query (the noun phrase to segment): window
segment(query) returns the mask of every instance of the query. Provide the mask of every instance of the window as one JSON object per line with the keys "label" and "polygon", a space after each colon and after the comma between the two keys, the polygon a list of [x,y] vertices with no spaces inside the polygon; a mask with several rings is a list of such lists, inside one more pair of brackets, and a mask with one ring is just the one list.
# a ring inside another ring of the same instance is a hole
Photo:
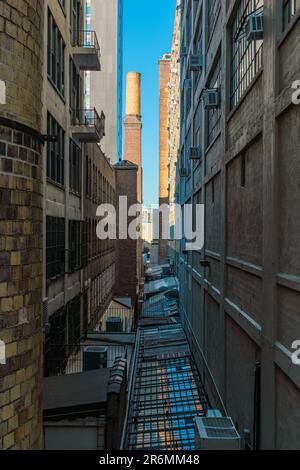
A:
{"label": "window", "polygon": [[255,77],[262,67],[262,49],[263,41],[261,40],[248,41],[244,32],[246,20],[252,12],[263,13],[263,0],[240,0],[235,17],[233,22],[231,35],[232,49],[231,78],[231,110],[237,105]]}
{"label": "window", "polygon": [[70,10],[71,8],[70,15],[70,26],[72,34],[73,39],[73,43],[76,44],[76,42],[80,29],[80,0],[70,0]]}
{"label": "window", "polygon": [[73,352],[77,345],[79,345],[81,336],[80,333],[81,317],[80,319],[81,301],[81,296],[79,295],[73,299],[67,304],[68,320],[67,325],[68,323],[68,344],[69,348],[68,355],[69,355]]}
{"label": "window", "polygon": [[80,75],[78,70],[77,69],[75,64],[71,58],[70,61],[70,94],[69,98],[70,102],[70,108],[73,112],[73,116],[77,119],[79,119],[80,105]]}
{"label": "window", "polygon": [[65,87],[64,78],[65,72],[64,67],[65,45],[63,39],[57,26],[49,9],[48,11],[48,77],[59,93],[64,97]]}
{"label": "window", "polygon": [[184,87],[185,105],[185,110],[184,112],[186,117],[188,116],[191,109],[192,101],[192,82],[190,73],[188,73],[184,83]]}
{"label": "window", "polygon": [[300,8],[300,0],[283,0],[283,30],[285,30],[292,20]]}
{"label": "window", "polygon": [[210,40],[211,37],[214,29],[215,23],[217,19],[219,12],[221,4],[220,5],[220,0],[209,0],[208,3],[208,39]]}
{"label": "window", "polygon": [[199,102],[197,107],[194,119],[194,145],[200,147],[201,147],[202,140],[201,136],[202,128],[201,124],[202,122],[202,109],[201,102]]}
{"label": "window", "polygon": [[59,3],[64,12],[65,12],[65,0],[59,0]]}
{"label": "window", "polygon": [[[201,58],[202,58],[203,54],[203,41],[202,22],[202,16],[201,14],[198,24],[197,30],[195,35],[194,44],[194,54]],[[198,80],[201,75],[201,71],[196,71],[198,72],[194,72],[194,84],[196,85],[198,82]]]}
{"label": "window", "polygon": [[85,258],[83,249],[84,245],[84,222],[80,221],[70,220],[69,223],[69,272],[71,273],[82,268],[83,264],[83,258]]}
{"label": "window", "polygon": [[49,331],[46,335],[44,353],[44,373],[46,377],[63,373],[65,365],[67,351],[67,347],[66,343],[67,339],[67,327],[66,306],[53,314],[49,319],[50,327]]}
{"label": "window", "polygon": [[46,280],[53,280],[62,276],[65,274],[65,219],[56,217],[47,216],[46,221]]}
{"label": "window", "polygon": [[47,122],[47,131],[48,135],[55,136],[57,141],[52,142],[48,142],[47,147],[47,177],[53,181],[62,185],[64,185],[64,143],[65,135],[64,131],[50,113],[48,113]]}
{"label": "window", "polygon": [[[220,131],[221,119],[221,106],[215,109],[209,109],[207,112],[207,148],[211,145],[218,135]],[[217,65],[214,71],[211,79],[209,83],[208,88],[217,89],[221,90],[221,61],[219,60]]]}
{"label": "window", "polygon": [[82,162],[81,155],[81,148],[76,145],[74,141],[70,138],[70,148],[69,152],[70,166],[70,190],[76,193],[79,194],[81,193],[81,183],[82,169],[81,160]]}
{"label": "window", "polygon": [[192,10],[191,5],[190,3],[189,9],[187,13],[186,22],[186,44],[189,49],[192,33]]}

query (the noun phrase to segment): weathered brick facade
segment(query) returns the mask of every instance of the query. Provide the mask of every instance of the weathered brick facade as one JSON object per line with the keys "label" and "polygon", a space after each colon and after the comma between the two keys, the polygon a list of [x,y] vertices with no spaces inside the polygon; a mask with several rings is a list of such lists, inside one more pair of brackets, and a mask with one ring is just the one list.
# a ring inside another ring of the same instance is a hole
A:
{"label": "weathered brick facade", "polygon": [[[294,58],[300,56],[300,8],[295,8],[289,18],[283,4],[290,8],[293,3],[268,0],[257,2],[231,0],[227,2],[201,0],[197,2],[182,2],[181,39],[181,135],[178,171],[177,201],[181,203],[205,203],[205,244],[201,252],[187,253],[180,249],[178,267],[181,288],[180,297],[182,315],[190,342],[210,396],[211,404],[227,412],[234,419],[242,436],[245,429],[250,430],[250,444],[257,449],[300,449],[300,369],[292,360],[292,343],[300,337],[300,299],[299,176],[300,172],[299,147],[300,107],[292,103],[292,83],[300,78],[300,62]],[[246,20],[254,11],[254,4],[263,8],[258,13],[264,15],[264,41],[240,38],[233,26]],[[205,109],[203,97],[208,88],[219,88],[221,104],[213,109]],[[191,58],[196,53],[202,61],[197,70],[191,70]],[[201,156],[195,161],[189,160],[189,149],[197,147]],[[179,177],[179,168],[190,170],[186,176]]]}
{"label": "weathered brick facade", "polygon": [[[137,261],[137,241],[131,239],[128,237],[124,240],[117,240],[117,248],[116,253],[118,262],[117,267],[117,280],[115,290],[116,295],[123,296],[131,296],[133,305],[134,305],[136,300],[138,280]],[[137,166],[130,162],[124,161],[115,165],[117,200],[118,202],[120,196],[127,196],[128,200],[128,207],[137,203],[137,174],[138,170]],[[133,219],[132,217],[127,219],[129,224]]]}
{"label": "weathered brick facade", "polygon": [[[168,113],[169,92],[170,66],[170,55],[166,53],[159,62],[159,205],[168,204],[168,166],[169,144]],[[167,261],[167,240],[162,240],[162,221],[160,216],[159,262],[162,264]]]}
{"label": "weathered brick facade", "polygon": [[10,0],[0,3],[0,79],[6,83],[6,103],[0,105],[0,298],[0,338],[6,345],[6,365],[0,365],[0,449],[36,449],[41,447],[41,358],[42,342],[41,307],[42,269],[42,198],[41,173],[42,161],[41,156],[42,146],[40,134],[41,128],[41,114],[42,66],[43,2],[38,0]]}

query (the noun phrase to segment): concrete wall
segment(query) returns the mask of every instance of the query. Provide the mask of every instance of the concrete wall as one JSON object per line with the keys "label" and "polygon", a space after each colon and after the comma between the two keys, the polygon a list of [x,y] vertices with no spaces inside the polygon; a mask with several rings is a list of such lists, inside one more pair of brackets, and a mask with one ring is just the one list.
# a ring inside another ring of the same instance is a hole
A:
{"label": "concrete wall", "polygon": [[96,31],[101,50],[101,71],[90,73],[90,105],[99,111],[103,110],[106,118],[105,123],[105,137],[101,143],[101,147],[106,156],[111,159],[112,163],[117,162],[117,105],[118,93],[122,93],[122,89],[118,91],[118,59],[118,3],[122,0],[91,0],[91,29]]}
{"label": "concrete wall", "polygon": [[[291,360],[292,342],[300,338],[299,306],[300,266],[298,252],[300,226],[297,215],[299,203],[299,123],[300,108],[291,103],[292,83],[300,77],[299,62],[294,59],[299,53],[299,11],[283,34],[280,2],[264,1],[264,8],[265,22],[265,34],[263,48],[263,67],[252,80],[239,103],[232,111],[229,106],[231,77],[230,66],[231,43],[230,34],[232,21],[239,1],[220,2],[212,36],[208,34],[208,1],[193,2],[193,31],[202,26],[204,68],[198,82],[193,82],[191,111],[184,117],[181,128],[181,146],[188,147],[191,131],[191,141],[195,146],[194,120],[202,89],[208,86],[217,61],[221,60],[221,114],[220,129],[211,145],[207,147],[207,113],[202,107],[202,163],[191,164],[191,178],[180,179],[178,190],[181,205],[196,197],[206,205],[205,247],[200,254],[196,253],[192,257],[181,254],[178,267],[181,284],[181,297],[183,317],[200,368],[214,404],[225,408],[237,424],[242,435],[245,428],[250,429],[252,445],[254,445],[254,409],[259,410],[261,419],[259,447],[266,449],[299,448],[299,396],[300,380],[299,369]],[[261,362],[261,390],[259,403],[255,403],[254,393],[255,367],[257,362]],[[181,36],[183,41],[186,36],[188,5],[192,2],[184,2]],[[187,59],[181,59],[182,82],[188,73]],[[193,279],[192,297],[187,291],[189,274]],[[200,258],[210,262],[208,269],[201,267]],[[191,44],[184,44],[192,51]]]}

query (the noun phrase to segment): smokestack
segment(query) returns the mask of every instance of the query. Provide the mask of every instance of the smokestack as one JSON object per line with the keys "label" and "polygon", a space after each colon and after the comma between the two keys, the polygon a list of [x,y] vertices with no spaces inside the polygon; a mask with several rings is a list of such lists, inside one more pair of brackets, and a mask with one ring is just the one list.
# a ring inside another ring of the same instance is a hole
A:
{"label": "smokestack", "polygon": [[137,72],[130,72],[127,74],[126,91],[126,115],[132,115],[141,116],[141,74]]}
{"label": "smokestack", "polygon": [[126,113],[124,123],[125,132],[124,149],[124,159],[137,165],[138,166],[137,183],[137,194],[138,202],[142,204],[142,159],[141,136],[142,125],[141,116],[141,74],[137,72],[130,72],[127,74],[126,85]]}

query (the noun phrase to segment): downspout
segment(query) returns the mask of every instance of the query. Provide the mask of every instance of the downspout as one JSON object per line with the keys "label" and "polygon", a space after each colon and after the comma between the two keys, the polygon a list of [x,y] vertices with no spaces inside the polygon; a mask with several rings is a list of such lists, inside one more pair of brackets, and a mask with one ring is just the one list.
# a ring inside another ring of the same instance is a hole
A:
{"label": "downspout", "polygon": [[253,450],[260,450],[260,422],[261,400],[261,363],[257,361],[255,368],[254,392],[254,409],[253,432]]}

